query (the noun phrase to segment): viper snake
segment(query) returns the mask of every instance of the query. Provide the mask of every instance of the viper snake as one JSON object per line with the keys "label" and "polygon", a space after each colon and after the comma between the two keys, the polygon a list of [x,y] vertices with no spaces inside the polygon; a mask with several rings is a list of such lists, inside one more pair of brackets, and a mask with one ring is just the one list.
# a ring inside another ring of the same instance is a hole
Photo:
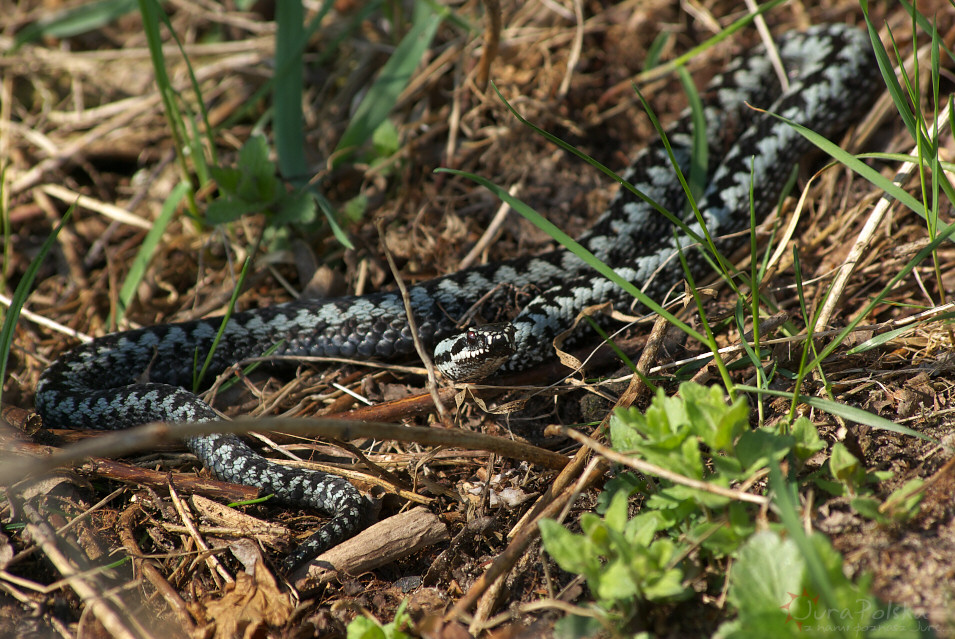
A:
{"label": "viper snake", "polygon": [[[697,202],[709,233],[722,251],[739,242],[725,237],[749,227],[751,201],[757,219],[763,219],[774,207],[793,167],[810,145],[795,129],[749,104],[793,120],[827,136],[837,135],[870,103],[876,87],[877,71],[866,33],[842,25],[826,25],[783,36],[777,45],[790,85],[784,92],[762,47],[737,58],[701,92],[708,145],[707,184]],[[581,308],[609,300],[626,305],[623,292],[564,249],[471,268],[409,287],[408,292],[421,342],[434,348],[436,366],[450,379],[467,380],[530,368],[553,355],[552,339],[570,325]],[[42,374],[36,393],[36,406],[46,426],[86,429],[119,429],[149,422],[200,422],[219,419],[217,412],[191,392],[196,360],[201,362],[213,346],[222,319],[210,318],[108,334],[65,353]],[[208,373],[217,374],[240,360],[266,355],[342,357],[388,361],[413,359],[415,351],[402,298],[393,291],[327,300],[303,300],[232,314],[211,357]],[[219,479],[253,486],[292,507],[310,507],[328,514],[332,519],[286,557],[284,568],[289,570],[357,532],[373,519],[371,504],[348,481],[327,473],[290,468],[265,459],[235,435],[202,435],[187,440],[188,449]],[[674,252],[692,244],[691,238],[626,189],[622,188],[607,210],[578,243],[658,302],[686,277]],[[656,202],[681,218],[697,237],[704,235],[691,211],[663,143],[653,144],[639,154],[622,177]],[[538,292],[508,324],[462,331],[455,325],[477,302],[485,316],[509,306],[513,289]],[[692,119],[687,111],[666,132],[679,168],[686,174],[691,161]],[[691,272],[701,275],[709,266],[699,250],[688,250],[685,255]]]}

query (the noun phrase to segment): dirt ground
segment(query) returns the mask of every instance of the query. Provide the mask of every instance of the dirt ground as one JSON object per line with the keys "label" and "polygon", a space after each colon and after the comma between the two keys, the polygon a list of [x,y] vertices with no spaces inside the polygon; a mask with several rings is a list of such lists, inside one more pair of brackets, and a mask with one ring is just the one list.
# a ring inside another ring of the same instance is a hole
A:
{"label": "dirt ground", "polygon": [[[511,560],[501,588],[485,593],[482,576],[512,542],[509,533],[554,481],[558,471],[502,455],[361,435],[348,447],[271,434],[259,446],[286,444],[298,456],[364,472],[356,449],[416,496],[389,494],[382,501],[382,518],[421,506],[448,535],[388,563],[314,586],[298,600],[268,574],[245,575],[239,551],[217,554],[222,567],[195,560],[197,537],[213,546],[244,547],[222,528],[250,526],[250,521],[218,523],[214,532],[190,533],[185,511],[204,522],[218,521],[194,502],[182,507],[167,485],[207,475],[177,443],[167,440],[113,466],[93,461],[51,476],[28,497],[9,498],[3,505],[4,537],[0,555],[0,636],[116,636],[102,605],[127,611],[119,626],[179,636],[342,636],[347,622],[365,612],[385,622],[406,598],[420,633],[463,637],[466,628],[499,637],[548,635],[562,608],[535,603],[587,601],[586,587],[543,555],[537,540]],[[0,155],[9,231],[4,238],[0,293],[8,299],[73,201],[85,195],[40,266],[14,335],[2,395],[4,422],[27,432],[3,434],[9,449],[39,453],[90,437],[88,433],[43,430],[30,413],[39,374],[82,335],[221,314],[229,302],[244,255],[263,233],[264,217],[251,214],[226,227],[207,226],[179,210],[163,235],[121,326],[114,323],[119,294],[148,229],[184,173],[156,86],[142,24],[136,9],[75,35],[48,35],[15,47],[27,25],[75,3],[29,0],[0,18]],[[401,2],[358,19],[361,3],[337,2],[306,49],[306,157],[322,192],[336,211],[364,209],[340,220],[356,248],[344,249],[321,219],[271,248],[260,246],[237,306],[246,310],[285,301],[298,294],[341,295],[394,287],[375,224],[407,283],[458,270],[501,204],[488,191],[467,180],[433,171],[440,166],[470,171],[504,187],[573,236],[599,216],[617,188],[608,178],[518,123],[491,89],[479,89],[477,75],[483,46],[483,4],[470,0],[456,4],[390,115],[400,145],[384,159],[370,156],[334,164],[339,135],[400,37],[394,28]],[[858,516],[842,497],[807,495],[807,521],[830,537],[852,579],[868,573],[879,598],[909,607],[943,636],[955,634],[955,508],[951,470],[952,331],[943,321],[931,321],[871,351],[847,353],[873,333],[859,332],[822,365],[834,398],[935,438],[941,445],[875,429],[804,408],[827,442],[841,441],[872,471],[892,471],[875,493],[883,497],[914,477],[932,479],[917,518],[891,527]],[[658,34],[670,33],[658,55],[665,62],[699,44],[743,15],[740,2],[517,2],[504,5],[500,46],[489,76],[520,115],[619,172],[654,133],[631,86],[635,79],[663,122],[670,122],[687,102],[675,72],[655,78],[640,75]],[[164,5],[206,102],[220,164],[229,166],[253,131],[272,129],[266,83],[274,74],[274,6],[260,1],[241,12],[234,4],[175,0]],[[356,393],[387,407],[367,418],[422,427],[438,423],[422,376],[398,371],[300,364],[287,375],[263,371],[216,397],[216,406],[230,416],[336,416],[357,408]],[[567,380],[545,390],[521,388],[475,400],[448,401],[454,426],[572,455],[578,446],[551,426],[599,423],[622,389],[609,385],[596,397]],[[845,169],[828,170],[811,188],[795,237],[809,307],[816,308],[882,192]],[[896,206],[878,228],[843,292],[829,326],[837,328],[852,320],[927,240],[924,221]],[[955,251],[945,244],[862,321],[868,326],[945,308],[951,294]],[[644,610],[640,627],[662,637],[710,635],[729,614],[719,592],[701,575],[697,599]],[[241,507],[243,513],[284,530],[257,532],[244,552],[281,559],[290,535],[303,537],[320,522],[316,515],[264,504]],[[765,13],[772,34],[826,21],[864,25],[857,2],[790,2]],[[914,145],[894,107],[881,102],[859,126],[857,151],[908,153]],[[513,213],[478,262],[544,251],[553,240]],[[688,62],[698,87],[760,36],[751,25]],[[881,3],[870,14],[885,43],[890,26],[903,61],[912,55],[910,19],[897,3]],[[800,322],[791,258],[772,277],[765,295]],[[47,522],[60,529],[68,551],[24,525],[36,498],[58,514]],[[168,73],[185,103],[192,101],[188,69],[164,28]],[[941,0],[918,4],[951,46],[955,9]],[[182,491],[228,503],[255,495],[209,484]],[[109,568],[85,580],[68,572],[138,554],[151,560]],[[480,604],[446,626],[436,621],[463,597],[484,595]],[[622,337],[635,358],[651,324],[643,322]],[[733,311],[731,296],[719,289],[709,304],[715,316]],[[568,522],[595,504],[592,488],[575,501]],[[766,423],[784,418],[789,402],[766,402]],[[518,503],[490,504],[490,491],[514,488]],[[674,358],[699,353],[699,344],[675,344]],[[801,392],[824,396],[820,378],[810,378]],[[871,161],[883,175],[894,176],[899,163]],[[199,188],[195,198],[200,212],[215,194]],[[951,92],[951,65],[942,71],[942,94]],[[619,365],[606,363],[591,374],[612,377]],[[941,156],[951,158],[952,136],[944,134]],[[795,196],[782,209],[783,227],[795,209]],[[783,362],[794,355],[782,344],[773,353]],[[725,329],[718,339],[732,345],[740,336]],[[801,171],[797,191],[821,161]],[[369,491],[373,478],[363,474],[356,483]],[[236,610],[261,610],[262,616],[245,618]],[[741,383],[753,376],[745,369],[733,373]],[[917,177],[906,188],[920,196]],[[677,376],[662,381],[675,390]]]}

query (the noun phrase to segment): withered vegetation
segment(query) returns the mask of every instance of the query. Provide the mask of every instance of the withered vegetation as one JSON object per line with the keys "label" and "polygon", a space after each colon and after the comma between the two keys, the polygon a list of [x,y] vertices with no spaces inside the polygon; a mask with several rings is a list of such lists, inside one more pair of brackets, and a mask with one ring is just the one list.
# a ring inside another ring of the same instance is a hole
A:
{"label": "withered vegetation", "polygon": [[[31,432],[5,435],[9,450],[39,454],[92,435],[40,429],[29,413],[39,373],[83,336],[219,314],[226,309],[247,252],[259,247],[237,306],[253,309],[305,295],[357,294],[395,285],[380,245],[385,245],[408,283],[455,271],[483,235],[500,204],[489,192],[463,179],[433,172],[440,166],[470,171],[503,186],[573,236],[589,226],[615,192],[607,178],[519,124],[491,88],[481,89],[476,81],[484,42],[484,6],[476,0],[456,2],[390,115],[399,143],[385,158],[364,154],[336,163],[338,138],[406,29],[405,2],[360,17],[363,2],[338,1],[307,46],[304,94],[308,177],[339,212],[359,209],[359,215],[338,217],[355,246],[345,250],[322,220],[274,245],[260,244],[266,220],[256,213],[217,228],[190,217],[184,204],[169,224],[121,322],[116,326],[119,293],[146,234],[185,169],[197,184],[190,159],[181,162],[157,88],[141,20],[136,10],[80,34],[13,44],[25,28],[64,6],[53,0],[28,0],[0,14],[0,157],[10,234],[4,238],[0,291],[6,302],[66,210],[78,204],[40,269],[15,333],[2,395],[5,421]],[[266,432],[255,444],[353,472],[360,489],[383,491],[382,519],[414,507],[447,535],[386,564],[313,581],[302,599],[269,570],[242,570],[278,556],[321,522],[317,515],[258,503],[222,513],[215,503],[251,499],[256,492],[215,483],[175,441],[117,462],[94,459],[3,502],[4,537],[0,549],[0,635],[117,636],[335,636],[354,616],[369,612],[386,621],[406,598],[419,632],[448,635],[470,630],[546,633],[561,609],[533,604],[546,597],[572,602],[585,590],[573,576],[559,571],[533,538],[506,568],[503,585],[484,593],[481,577],[511,542],[509,535],[533,506],[545,507],[558,470],[479,450],[363,436],[344,445]],[[803,407],[828,442],[842,441],[869,469],[893,472],[875,493],[884,496],[913,477],[931,478],[919,516],[904,525],[882,526],[854,514],[844,499],[811,493],[804,504],[807,524],[828,533],[851,575],[873,574],[875,593],[952,632],[951,593],[955,591],[955,508],[947,442],[954,370],[951,328],[933,320],[861,354],[846,352],[890,324],[925,312],[943,313],[951,296],[954,249],[946,243],[863,319],[862,326],[803,384],[802,394],[832,397],[943,441],[941,445],[874,429]],[[617,3],[507,2],[490,78],[510,104],[529,120],[619,172],[654,133],[631,86],[635,80],[665,123],[687,103],[676,74],[640,76],[652,42],[663,32],[671,34],[659,56],[665,61],[701,42],[742,16],[742,3],[627,0]],[[274,3],[172,2],[163,4],[190,66],[163,27],[167,73],[183,104],[196,108],[191,72],[205,101],[219,164],[229,167],[254,131],[271,132],[269,81],[275,76]],[[422,375],[386,369],[305,364],[253,373],[214,399],[229,416],[336,417],[372,402],[358,417],[440,428]],[[453,390],[439,390],[455,427],[530,443],[572,456],[578,445],[549,426],[598,423],[622,391],[618,384],[587,388],[566,381],[543,390],[522,388],[454,400]],[[806,304],[817,309],[882,192],[842,167],[828,169],[811,186],[795,234]],[[829,327],[850,322],[926,242],[925,222],[895,206],[870,240],[839,297]],[[699,599],[646,610],[644,628],[665,637],[711,633],[725,616],[725,601],[706,572],[693,577]],[[765,15],[774,34],[820,22],[863,23],[857,2],[789,2]],[[855,150],[908,153],[913,145],[892,105],[883,100],[854,132]],[[548,236],[515,215],[471,259],[478,262],[543,251],[553,245]],[[749,27],[691,60],[687,68],[700,86],[738,52],[759,40],[755,29]],[[791,249],[761,291],[801,326]],[[873,9],[874,23],[891,25],[903,60],[913,53],[909,16],[892,2]],[[809,162],[779,218],[761,225],[761,242],[791,221],[799,191],[822,161]],[[952,45],[952,6],[940,0],[919,6]],[[657,363],[702,352],[700,344],[670,342]],[[485,597],[448,626],[439,621],[463,596]],[[643,323],[622,336],[635,360],[651,324]],[[733,312],[733,300],[720,288],[708,304],[713,318]],[[776,360],[790,364],[802,348],[798,341],[773,346]],[[765,423],[786,417],[789,401],[766,402]],[[567,521],[594,505],[595,487],[580,494]],[[199,215],[216,195],[214,185],[194,191]],[[130,556],[138,559],[84,576],[73,573]],[[612,378],[620,366],[607,357],[591,375]],[[723,328],[720,345],[738,344],[739,333]],[[898,164],[872,162],[885,176],[895,175]],[[941,155],[951,157],[952,136],[944,135]],[[517,382],[543,384],[554,371]],[[733,374],[743,383],[754,373],[744,367]],[[514,291],[515,306],[528,294]]]}

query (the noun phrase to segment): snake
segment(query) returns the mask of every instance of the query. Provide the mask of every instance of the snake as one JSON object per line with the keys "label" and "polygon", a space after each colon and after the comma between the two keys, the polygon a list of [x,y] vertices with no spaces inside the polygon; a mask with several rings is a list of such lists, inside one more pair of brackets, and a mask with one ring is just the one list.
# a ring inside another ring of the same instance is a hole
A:
{"label": "snake", "polygon": [[[790,86],[783,90],[768,54],[761,45],[735,57],[700,93],[707,145],[706,184],[697,200],[700,217],[694,215],[674,168],[686,173],[693,159],[693,113],[688,107],[666,130],[665,138],[644,147],[621,176],[645,197],[621,188],[605,211],[577,242],[652,299],[660,300],[687,277],[676,254],[682,249],[691,275],[713,271],[702,251],[690,248],[706,229],[720,251],[731,249],[752,220],[765,218],[775,207],[794,166],[812,146],[803,135],[773,113],[827,136],[839,135],[870,104],[876,92],[878,75],[867,33],[844,24],[826,24],[784,34],[775,44]],[[104,335],[64,353],[42,373],[35,394],[36,408],[46,426],[85,429],[120,429],[150,422],[208,422],[221,416],[193,391],[197,361],[208,361],[207,372],[213,376],[246,359],[264,356],[311,356],[402,362],[415,358],[415,339],[401,294],[387,291],[324,300],[304,299],[231,314],[226,321],[216,317],[153,326]],[[433,349],[435,366],[450,380],[471,381],[526,370],[554,356],[553,338],[568,327],[582,308],[601,302],[628,303],[623,289],[598,274],[572,251],[560,247],[541,254],[475,266],[410,286],[406,291],[419,342]],[[347,480],[329,473],[288,467],[266,458],[232,433],[188,437],[184,444],[217,479],[256,487],[289,508],[311,508],[329,516],[328,521],[290,552],[281,567],[290,571],[368,526],[375,519],[374,504]],[[530,299],[508,322],[462,328],[458,321],[476,307],[484,317],[504,313],[513,306],[513,290],[530,291]],[[652,203],[669,210],[685,224],[674,226]]]}

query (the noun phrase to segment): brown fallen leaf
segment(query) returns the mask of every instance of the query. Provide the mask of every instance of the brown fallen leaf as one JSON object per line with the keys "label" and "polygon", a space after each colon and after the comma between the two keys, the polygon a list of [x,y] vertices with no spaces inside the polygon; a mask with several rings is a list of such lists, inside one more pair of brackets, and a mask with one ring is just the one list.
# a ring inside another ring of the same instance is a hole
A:
{"label": "brown fallen leaf", "polygon": [[190,606],[191,612],[206,626],[198,632],[199,636],[215,639],[250,639],[271,634],[265,632],[268,628],[282,627],[288,620],[294,608],[291,596],[286,592],[281,591],[271,573],[259,564],[252,574],[243,572],[237,575],[235,583],[226,586],[221,596],[203,598]]}

